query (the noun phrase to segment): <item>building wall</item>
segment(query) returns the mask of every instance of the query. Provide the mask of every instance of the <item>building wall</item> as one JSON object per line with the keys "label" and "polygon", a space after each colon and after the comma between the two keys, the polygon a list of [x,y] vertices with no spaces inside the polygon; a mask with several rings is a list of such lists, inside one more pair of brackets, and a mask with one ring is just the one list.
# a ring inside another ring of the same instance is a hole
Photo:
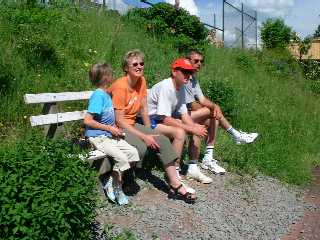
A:
{"label": "building wall", "polygon": [[[316,38],[318,39],[314,39],[312,42],[311,48],[309,49],[308,54],[302,56],[302,59],[313,59],[320,60],[320,38]],[[297,43],[291,43],[289,47],[289,49],[295,58],[299,59],[299,47]]]}

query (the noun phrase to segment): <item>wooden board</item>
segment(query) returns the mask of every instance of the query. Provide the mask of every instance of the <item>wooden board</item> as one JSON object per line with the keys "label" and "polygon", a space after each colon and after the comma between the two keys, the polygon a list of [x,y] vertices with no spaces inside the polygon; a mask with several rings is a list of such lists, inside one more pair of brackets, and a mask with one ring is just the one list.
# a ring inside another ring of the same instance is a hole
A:
{"label": "wooden board", "polygon": [[33,116],[30,117],[31,126],[39,126],[43,125],[56,124],[66,122],[74,121],[78,120],[82,120],[84,118],[85,114],[88,111],[84,110],[82,111],[67,112],[61,113],[56,113],[43,115]]}
{"label": "wooden board", "polygon": [[80,92],[68,92],[54,93],[50,93],[30,94],[25,94],[24,96],[24,100],[26,104],[44,103],[57,102],[70,101],[81,100],[85,100],[89,99],[93,91],[84,91]]}

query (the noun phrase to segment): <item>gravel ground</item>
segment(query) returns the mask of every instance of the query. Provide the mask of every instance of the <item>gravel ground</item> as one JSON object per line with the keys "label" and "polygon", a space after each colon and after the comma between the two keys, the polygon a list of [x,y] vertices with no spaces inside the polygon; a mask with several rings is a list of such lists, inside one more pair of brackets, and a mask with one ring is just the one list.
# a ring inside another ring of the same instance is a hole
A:
{"label": "gravel ground", "polygon": [[193,205],[187,204],[182,201],[167,199],[166,187],[163,178],[163,173],[154,171],[143,180],[137,179],[140,190],[136,195],[130,197],[130,205],[123,207],[108,203],[98,210],[97,222],[101,225],[111,224],[115,227],[111,230],[116,234],[126,229],[130,230],[139,239],[256,239],[263,240],[278,239],[287,231],[288,227],[301,218],[306,207],[302,200],[301,193],[296,189],[287,186],[272,178],[260,175],[254,178],[244,177],[229,173],[224,176],[211,175],[215,181],[211,184],[207,185],[185,179],[186,183],[196,189],[198,197],[197,202]]}

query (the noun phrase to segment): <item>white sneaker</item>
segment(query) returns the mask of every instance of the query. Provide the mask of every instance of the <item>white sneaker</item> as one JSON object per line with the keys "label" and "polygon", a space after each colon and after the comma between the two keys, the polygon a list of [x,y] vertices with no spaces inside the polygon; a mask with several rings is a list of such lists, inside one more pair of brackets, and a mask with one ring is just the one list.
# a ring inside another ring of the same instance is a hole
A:
{"label": "white sneaker", "polygon": [[125,195],[121,187],[122,186],[117,186],[115,189],[114,193],[115,195],[116,201],[117,199],[118,204],[122,206],[123,205],[127,205],[129,202],[128,196]]}
{"label": "white sneaker", "polygon": [[216,174],[225,174],[226,170],[222,167],[218,165],[218,161],[214,159],[209,159],[211,160],[204,159],[201,165],[202,168],[206,170],[209,170]]}
{"label": "white sneaker", "polygon": [[237,145],[245,144],[249,144],[255,141],[255,140],[258,136],[258,133],[248,133],[240,131],[239,130],[240,134],[238,137],[234,137],[234,140]]}
{"label": "white sneaker", "polygon": [[181,183],[186,190],[188,192],[192,194],[194,194],[196,192],[195,189],[194,189],[186,184],[187,183],[182,182]]}
{"label": "white sneaker", "polygon": [[194,179],[202,183],[207,184],[211,183],[213,180],[209,177],[205,175],[202,173],[201,172],[199,168],[196,164],[189,164],[188,170],[187,173],[187,177],[190,178]]}
{"label": "white sneaker", "polygon": [[111,175],[109,179],[104,179],[102,182],[102,186],[105,193],[108,198],[113,202],[117,201],[116,200],[116,197],[114,192],[113,183],[113,179]]}

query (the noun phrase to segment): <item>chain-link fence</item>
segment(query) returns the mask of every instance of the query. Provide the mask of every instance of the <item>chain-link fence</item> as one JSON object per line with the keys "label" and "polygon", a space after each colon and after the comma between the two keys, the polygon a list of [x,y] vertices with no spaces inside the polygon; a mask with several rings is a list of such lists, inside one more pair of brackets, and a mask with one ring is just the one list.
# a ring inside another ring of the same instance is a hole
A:
{"label": "chain-link fence", "polygon": [[239,7],[237,7],[224,0],[223,1],[223,34],[224,46],[229,47],[250,48],[257,49],[257,12],[247,7],[243,4]]}

